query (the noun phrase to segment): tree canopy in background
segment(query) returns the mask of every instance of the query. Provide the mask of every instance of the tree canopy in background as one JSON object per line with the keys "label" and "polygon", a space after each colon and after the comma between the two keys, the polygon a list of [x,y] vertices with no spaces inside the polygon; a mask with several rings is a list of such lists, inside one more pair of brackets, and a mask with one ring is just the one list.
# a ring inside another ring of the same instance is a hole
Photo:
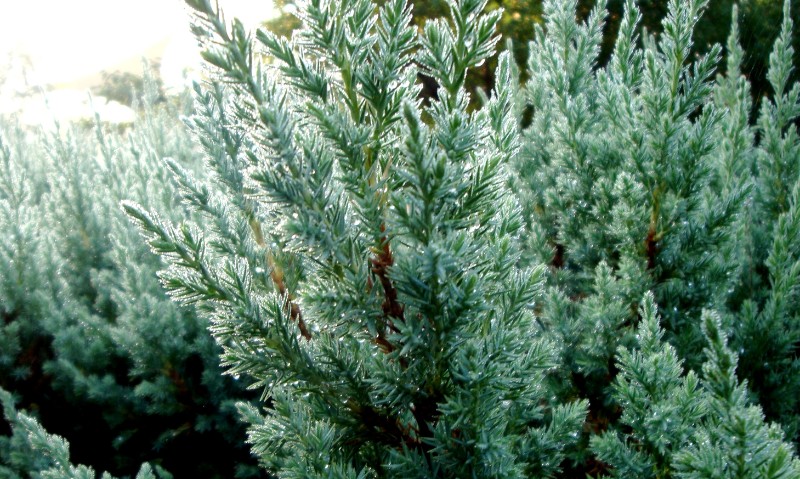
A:
{"label": "tree canopy in background", "polygon": [[[741,42],[746,53],[743,61],[742,70],[752,84],[752,91],[756,100],[754,108],[758,107],[759,99],[770,90],[766,77],[769,55],[780,28],[782,16],[782,2],[774,0],[750,0],[741,2],[739,6]],[[498,33],[502,36],[501,45],[507,40],[512,40],[514,57],[518,65],[524,65],[528,59],[529,50],[528,43],[534,39],[536,25],[542,25],[542,0],[490,0],[485,9],[489,11],[502,8],[504,12],[498,26]],[[724,45],[730,31],[732,6],[737,3],[733,0],[713,0],[709,4],[695,32],[693,50],[696,55],[705,54],[713,44]],[[624,0],[609,0],[605,6],[608,12],[604,27],[601,52],[598,58],[598,66],[604,65],[612,51],[623,13]],[[293,14],[297,8],[293,0],[275,0],[275,4],[281,15],[273,20],[264,23],[266,28],[279,35],[289,36],[301,24]],[[661,34],[663,19],[667,11],[668,0],[642,0],[638,3],[642,16],[641,27],[654,34]],[[420,27],[429,19],[448,15],[448,3],[444,0],[412,0],[414,23]],[[489,92],[493,86],[496,57],[492,57],[472,72],[468,85]],[[590,0],[578,0],[577,18],[585,18],[597,2]],[[797,52],[800,48],[800,34],[793,32],[793,46]],[[791,14],[796,25],[800,20],[800,8],[793,8]],[[426,94],[431,95],[436,90],[433,82],[425,82]],[[526,69],[521,69],[522,80],[526,79]],[[721,62],[718,67],[722,72],[725,68],[725,63]]]}
{"label": "tree canopy in background", "polygon": [[[127,106],[142,105],[145,101],[144,97],[146,90],[154,91],[156,96],[152,100],[159,103],[166,100],[162,78],[155,74],[160,68],[159,62],[143,67],[151,71],[150,75],[119,71],[106,71],[102,72],[103,83],[92,89],[92,93]],[[149,79],[154,85],[144,85]]]}

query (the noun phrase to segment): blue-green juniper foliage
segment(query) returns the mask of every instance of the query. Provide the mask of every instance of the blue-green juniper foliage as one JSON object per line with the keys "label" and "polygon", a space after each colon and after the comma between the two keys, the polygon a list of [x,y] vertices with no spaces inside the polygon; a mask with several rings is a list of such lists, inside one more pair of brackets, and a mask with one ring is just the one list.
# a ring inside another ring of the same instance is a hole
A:
{"label": "blue-green juniper foliage", "polygon": [[[229,23],[209,1],[191,0],[204,57],[214,68],[207,85],[195,87],[207,109],[195,117],[214,176],[206,182],[174,167],[184,202],[203,214],[209,229],[169,221],[131,202],[124,205],[152,245],[171,264],[161,277],[176,298],[194,303],[207,312],[230,374],[246,374],[269,402],[267,410],[243,407],[254,452],[268,470],[282,477],[552,477],[585,474],[621,477],[798,477],[800,467],[779,426],[769,426],[735,374],[736,356],[729,350],[726,334],[740,340],[739,322],[718,318],[736,315],[733,293],[745,269],[736,258],[750,244],[739,235],[756,187],[735,155],[758,148],[744,112],[750,101],[732,58],[727,78],[713,79],[721,48],[691,61],[692,32],[706,4],[700,1],[671,2],[660,38],[638,33],[638,8],[629,0],[610,64],[596,68],[605,11],[599,6],[576,24],[574,2],[545,2],[546,19],[531,47],[528,84],[518,88],[518,73],[507,52],[500,54],[494,89],[474,111],[464,84],[469,71],[493,53],[498,12],[483,14],[486,1],[450,1],[450,17],[427,22],[420,32],[410,26],[410,13],[403,1],[307,1],[298,11],[302,26],[289,40],[263,31],[251,35],[236,19]],[[430,103],[420,101],[418,75],[433,78],[440,86]],[[745,448],[751,452],[744,465],[735,462]],[[533,115],[523,122],[526,105]]]}
{"label": "blue-green juniper foliage", "polygon": [[[118,131],[108,125],[57,125],[56,129],[22,127],[9,118],[0,118],[0,229],[3,239],[0,248],[0,387],[12,393],[17,405],[51,432],[70,441],[72,460],[120,476],[135,474],[144,461],[167,468],[177,475],[202,475],[206,477],[259,476],[257,467],[243,443],[245,431],[238,421],[235,403],[253,396],[244,389],[244,384],[223,376],[218,359],[220,350],[207,333],[208,322],[192,309],[175,304],[166,294],[155,274],[165,265],[148,250],[118,205],[122,199],[135,199],[179,222],[190,215],[179,204],[164,157],[196,170],[200,157],[188,130],[175,122],[178,114],[186,111],[184,98],[175,105],[154,103],[152,89],[147,89],[136,120],[127,131]],[[39,454],[20,447],[24,442],[7,441],[5,422],[0,420],[0,478],[31,477],[43,471],[24,457]],[[194,461],[184,461],[187,449],[201,456]],[[6,419],[13,430],[15,419]]]}
{"label": "blue-green juniper foliage", "polygon": [[[485,0],[450,0],[448,16],[416,27],[405,0],[308,0],[297,4],[298,29],[289,39],[227,19],[211,0],[187,0],[208,68],[183,127],[173,130],[152,110],[126,135],[39,134],[45,161],[22,162],[36,150],[23,148],[31,134],[4,126],[0,139],[4,176],[0,177],[0,225],[7,238],[0,250],[0,375],[6,429],[0,432],[0,472],[15,477],[93,477],[102,464],[80,466],[84,445],[46,431],[50,403],[31,401],[45,370],[68,405],[94,404],[123,449],[143,435],[122,412],[137,411],[145,417],[190,418],[191,429],[172,422],[153,444],[166,449],[188,431],[218,430],[234,447],[249,447],[265,473],[277,477],[374,478],[800,478],[800,320],[797,294],[800,277],[800,148],[796,126],[800,110],[800,87],[794,80],[789,0],[767,74],[773,94],[755,103],[745,76],[735,7],[728,41],[694,57],[693,36],[708,4],[702,0],[672,0],[658,35],[644,31],[636,1],[626,0],[613,53],[606,64],[599,64],[607,14],[602,4],[576,17],[578,1],[546,0],[525,71],[519,69],[508,50],[496,54],[501,13]],[[171,469],[168,458],[138,453],[119,473],[144,477],[210,473]],[[239,401],[236,414],[249,426],[246,439],[226,420],[242,383],[261,394],[261,403]],[[471,91],[470,75],[497,58],[492,91]],[[157,256],[152,255],[119,210],[123,209]],[[423,97],[422,83],[438,85],[434,97]],[[204,403],[214,405],[207,415],[185,405]],[[177,303],[167,303],[155,275]],[[235,474],[257,475],[242,462]],[[217,353],[228,377],[216,375]],[[44,173],[52,165],[68,182]],[[31,205],[45,213],[24,218]],[[53,355],[34,362],[30,351]],[[73,161],[92,149],[91,161]]]}

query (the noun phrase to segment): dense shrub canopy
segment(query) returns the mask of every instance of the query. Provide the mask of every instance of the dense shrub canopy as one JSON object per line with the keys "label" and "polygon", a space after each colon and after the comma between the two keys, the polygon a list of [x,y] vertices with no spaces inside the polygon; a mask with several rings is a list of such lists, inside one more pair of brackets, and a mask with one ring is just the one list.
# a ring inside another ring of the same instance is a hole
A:
{"label": "dense shrub canopy", "polygon": [[[795,122],[800,114],[800,86],[793,82],[792,24],[788,0],[766,74],[773,94],[762,101],[753,123],[751,86],[744,76],[736,7],[728,40],[697,55],[695,35],[707,1],[670,1],[658,34],[648,34],[635,0],[625,1],[614,46],[603,50],[607,11],[599,5],[584,13],[577,1],[545,0],[523,73],[509,50],[495,55],[503,13],[483,0],[448,0],[447,15],[416,26],[404,0],[309,0],[300,4],[291,38],[226,20],[210,0],[189,0],[209,76],[194,88],[194,112],[186,121],[194,137],[174,149],[162,148],[173,136],[151,123],[153,112],[130,134],[134,164],[126,171],[103,134],[96,143],[114,193],[96,193],[80,175],[65,185],[13,175],[2,191],[2,224],[18,241],[2,250],[3,267],[36,288],[3,282],[4,341],[10,345],[1,367],[18,367],[42,307],[62,311],[47,332],[57,359],[48,363],[57,386],[79,398],[136,398],[148,414],[163,414],[184,396],[169,365],[186,364],[218,412],[192,421],[228,432],[222,421],[242,382],[261,392],[263,403],[238,402],[238,414],[248,425],[247,444],[265,471],[278,477],[438,477],[799,478],[796,442],[800,436],[800,321],[797,297],[800,262],[800,147]],[[66,443],[49,433],[2,394],[12,435],[0,442],[0,457],[14,457],[10,472],[89,478],[94,472],[71,465]],[[492,91],[474,88],[468,78],[495,59]],[[34,223],[18,220],[27,197],[51,213]],[[160,260],[149,254],[115,209],[118,201]],[[52,243],[36,233],[57,222],[71,242]],[[98,355],[110,349],[130,363],[114,374]],[[44,451],[49,461],[26,461],[20,451]],[[154,280],[156,272],[175,303],[166,303]],[[213,375],[217,351],[228,377]],[[423,97],[423,81],[436,83],[435,96]],[[144,465],[140,477],[167,472]],[[8,171],[17,153],[3,149]],[[84,225],[82,235],[68,236],[72,224]],[[55,153],[71,143],[53,140]],[[724,74],[716,73],[725,50]],[[218,348],[201,332],[206,326]]]}

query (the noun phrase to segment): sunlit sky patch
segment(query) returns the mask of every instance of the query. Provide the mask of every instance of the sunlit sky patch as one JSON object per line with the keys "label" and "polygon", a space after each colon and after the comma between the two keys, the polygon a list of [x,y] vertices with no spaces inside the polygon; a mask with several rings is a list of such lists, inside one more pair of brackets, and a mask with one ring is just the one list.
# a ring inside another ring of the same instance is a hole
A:
{"label": "sunlit sky patch", "polygon": [[[181,70],[196,63],[197,54],[193,40],[188,32],[188,13],[181,0],[28,0],[16,2],[7,2],[0,17],[0,71],[7,70],[13,56],[26,64],[27,85],[66,85],[103,70],[113,69],[122,63],[150,52],[163,52],[162,64],[167,83],[181,81]],[[273,15],[272,1],[268,0],[219,0],[227,17],[237,16],[250,27]]]}

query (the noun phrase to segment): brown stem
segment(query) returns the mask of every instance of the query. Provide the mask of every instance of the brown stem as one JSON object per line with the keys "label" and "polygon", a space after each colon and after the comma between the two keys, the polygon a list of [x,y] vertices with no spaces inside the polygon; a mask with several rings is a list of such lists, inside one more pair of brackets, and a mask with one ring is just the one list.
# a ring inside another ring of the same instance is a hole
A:
{"label": "brown stem", "polygon": [[552,267],[556,269],[560,269],[564,267],[565,261],[565,248],[561,243],[556,243],[554,247],[554,255],[550,263]]}
{"label": "brown stem", "polygon": [[380,328],[374,341],[385,353],[389,353],[395,350],[394,345],[386,339],[385,334]]}
{"label": "brown stem", "polygon": [[384,237],[382,240],[383,245],[379,254],[371,260],[373,266],[372,270],[378,278],[384,290],[385,295],[385,299],[382,305],[383,312],[387,317],[399,320],[404,322],[404,307],[398,300],[398,293],[388,276],[388,270],[394,263],[392,254],[388,240]]}
{"label": "brown stem", "polygon": [[[380,429],[389,434],[398,446],[403,445],[419,449],[427,457],[432,446],[423,442],[420,438],[433,436],[429,423],[435,420],[439,416],[438,403],[442,399],[440,394],[421,396],[414,397],[412,412],[417,424],[416,434],[412,436],[410,427],[404,427],[399,420],[384,416],[382,417],[372,408],[361,411],[361,417],[368,424],[379,425]],[[378,328],[378,337],[374,340],[386,354],[395,350],[396,346],[387,340],[385,336],[385,330],[398,332],[395,321],[405,322],[404,305],[398,300],[398,291],[389,277],[389,270],[395,262],[393,256],[388,238],[385,236],[381,238],[381,247],[371,260],[372,270],[384,290],[384,301],[381,306],[386,320],[385,328]],[[404,368],[408,367],[404,358],[399,358],[400,364]],[[372,281],[368,280],[368,288],[372,289]],[[381,231],[385,233],[385,225],[381,225]]]}
{"label": "brown stem", "polygon": [[[371,259],[372,271],[377,277],[383,287],[385,299],[382,304],[382,308],[384,315],[387,320],[386,327],[394,332],[398,332],[398,329],[393,325],[393,320],[404,321],[404,307],[398,300],[398,293],[388,275],[389,269],[394,262],[388,239],[383,236],[381,250],[375,257]],[[395,348],[385,337],[384,328],[379,328],[377,337],[375,341],[381,348],[386,353],[392,352]],[[385,230],[385,226],[381,226],[382,231]]]}
{"label": "brown stem", "polygon": [[290,312],[290,319],[297,322],[301,334],[306,340],[310,340],[312,336],[303,318],[299,305],[293,301],[292,295],[289,293],[285,284],[283,272],[275,262],[271,254],[268,259],[271,269],[270,275],[278,290],[281,297],[285,298],[285,306],[289,308]]}
{"label": "brown stem", "polygon": [[653,270],[656,265],[656,258],[658,250],[658,240],[656,230],[654,225],[651,225],[647,237],[645,241],[645,247],[648,260],[648,270]]}
{"label": "brown stem", "polygon": [[[297,322],[301,334],[306,340],[310,340],[312,336],[305,323],[299,305],[292,301],[293,297],[288,291],[284,280],[284,276],[283,272],[275,262],[271,253],[268,253],[268,262],[271,270],[270,276],[278,290],[281,297],[285,298],[285,306],[289,308],[290,312],[290,319]],[[257,244],[261,247],[265,249],[267,248],[260,223],[255,218],[251,217],[249,221],[252,230]]]}

